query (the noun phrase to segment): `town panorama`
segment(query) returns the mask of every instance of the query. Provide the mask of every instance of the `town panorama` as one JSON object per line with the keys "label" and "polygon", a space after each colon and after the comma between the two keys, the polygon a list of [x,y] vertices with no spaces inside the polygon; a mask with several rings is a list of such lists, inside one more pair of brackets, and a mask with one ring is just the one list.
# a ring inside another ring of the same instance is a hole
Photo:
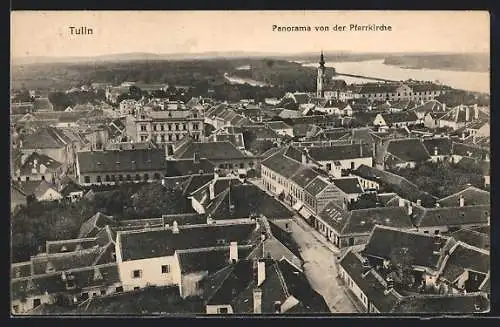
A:
{"label": "town panorama", "polygon": [[[319,49],[308,58],[296,59],[272,57],[197,59],[125,59],[114,61],[14,65],[11,92],[11,266],[10,273],[11,315],[147,315],[190,314],[217,315],[264,314],[281,315],[355,313],[397,314],[426,313],[485,313],[490,311],[490,123],[489,93],[466,90],[434,79],[399,79],[338,69],[329,52]],[[383,64],[401,70],[428,68],[429,73],[450,58],[434,56],[432,67],[424,67],[429,61],[402,56],[386,58]]]}

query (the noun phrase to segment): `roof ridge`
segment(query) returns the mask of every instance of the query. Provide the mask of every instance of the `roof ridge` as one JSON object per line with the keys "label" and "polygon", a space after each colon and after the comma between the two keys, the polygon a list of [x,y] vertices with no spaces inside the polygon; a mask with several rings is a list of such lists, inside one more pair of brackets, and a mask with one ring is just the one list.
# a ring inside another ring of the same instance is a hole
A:
{"label": "roof ridge", "polygon": [[286,297],[286,298],[290,297],[290,293],[288,289],[288,287],[285,280],[280,268],[279,269],[278,262],[276,261],[272,263],[274,264],[273,265],[279,280],[283,290]]}

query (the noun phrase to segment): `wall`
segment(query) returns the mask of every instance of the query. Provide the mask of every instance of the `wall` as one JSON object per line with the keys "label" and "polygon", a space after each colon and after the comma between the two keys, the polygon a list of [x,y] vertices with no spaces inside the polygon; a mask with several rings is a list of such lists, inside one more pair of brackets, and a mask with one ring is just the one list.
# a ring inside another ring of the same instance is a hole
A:
{"label": "wall", "polygon": [[[339,161],[340,165],[340,169],[351,169],[351,163],[354,162],[354,169],[356,169],[361,165],[363,164],[372,167],[373,163],[373,159],[370,155],[370,157],[341,160],[323,161],[319,161],[319,162],[324,168],[328,164],[330,164],[333,170],[335,166],[334,163]],[[331,171],[326,170],[329,172]]]}
{"label": "wall", "polygon": [[53,201],[62,199],[62,195],[58,192],[55,190],[51,188],[49,188],[44,194],[37,199],[39,201]]}
{"label": "wall", "polygon": [[368,308],[368,301],[369,301],[364,293],[359,287],[352,279],[349,274],[345,271],[341,265],[338,265],[339,273],[344,282],[346,287],[353,293],[362,304],[364,309],[367,310]]}
{"label": "wall", "polygon": [[[173,256],[168,256],[164,257],[161,257],[130,261],[118,262],[119,275],[123,285],[124,291],[129,291],[134,289],[134,287],[140,287],[142,288],[151,285],[164,286],[178,284],[179,281],[174,278],[175,275],[179,275],[177,271],[179,267]],[[142,270],[142,274],[140,278],[133,278],[133,270]],[[165,274],[162,273],[162,265],[170,265],[170,272]]]}
{"label": "wall", "polygon": [[227,304],[225,305],[206,305],[206,313],[209,314],[216,314],[220,313],[217,311],[222,308],[227,308],[228,312],[228,314],[230,314],[234,313],[231,305]]}
{"label": "wall", "polygon": [[25,301],[17,300],[13,300],[11,304],[11,311],[14,315],[15,314],[14,310],[14,306],[18,306],[18,314],[26,313],[26,312],[31,310],[34,309],[33,300],[36,299],[40,299],[42,305],[43,304],[49,304],[53,303],[53,297],[47,294],[42,295],[34,296],[27,297]]}
{"label": "wall", "polygon": [[[119,180],[120,173],[123,177],[123,182],[141,182],[144,181],[144,175],[148,174],[148,182],[154,181],[154,174],[157,173],[161,177],[157,180],[160,181],[164,177],[165,171],[163,170],[157,170],[155,171],[142,171],[130,172],[132,171],[125,172],[121,171],[113,172],[84,173],[82,175],[78,170],[77,174],[78,182],[81,185],[90,185],[94,184],[111,185],[116,184]],[[106,182],[106,175],[112,176],[113,174],[115,177],[115,182],[112,181]],[[90,176],[90,183],[85,183],[85,176]],[[139,174],[141,178],[139,181],[136,180],[136,174]],[[97,182],[97,178],[99,175],[101,178],[101,183]],[[127,175],[131,175],[131,180],[127,181]]]}
{"label": "wall", "polygon": [[207,276],[209,272],[204,271],[200,272],[196,272],[188,274],[181,275],[181,282],[179,287],[180,289],[180,293],[181,297],[185,298],[189,296],[198,296],[203,294],[203,289],[199,287],[198,282]]}
{"label": "wall", "polygon": [[316,196],[316,204],[315,213],[321,212],[326,206],[329,202],[334,201],[336,205],[342,206],[344,201],[348,196],[333,184],[328,185],[323,191]]}

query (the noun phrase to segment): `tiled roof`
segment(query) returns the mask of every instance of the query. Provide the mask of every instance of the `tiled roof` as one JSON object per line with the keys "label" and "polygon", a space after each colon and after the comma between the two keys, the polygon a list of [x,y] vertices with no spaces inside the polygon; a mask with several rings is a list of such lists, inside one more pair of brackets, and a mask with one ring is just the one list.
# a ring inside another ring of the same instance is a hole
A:
{"label": "tiled roof", "polygon": [[42,275],[52,271],[65,271],[71,269],[92,266],[104,249],[99,247],[80,251],[54,254],[42,254],[32,257],[31,256],[32,268],[32,275]]}
{"label": "tiled roof", "polygon": [[384,226],[375,226],[364,250],[363,255],[386,259],[390,259],[393,249],[407,249],[408,256],[411,260],[413,265],[424,267],[428,267],[436,270],[440,262],[444,256],[444,248],[449,239],[441,236],[434,236],[426,234],[399,230],[392,228],[388,228]]}
{"label": "tiled roof", "polygon": [[282,121],[270,121],[265,124],[270,128],[274,130],[285,129],[289,129],[293,128]]}
{"label": "tiled roof", "polygon": [[453,154],[458,155],[480,159],[484,159],[486,155],[490,154],[490,149],[488,149],[481,147],[461,143],[453,142]]}
{"label": "tiled roof", "polygon": [[36,111],[49,110],[53,110],[53,108],[52,104],[48,98],[35,98],[34,105],[34,110]]}
{"label": "tiled roof", "polygon": [[310,168],[306,167],[307,166],[302,166],[301,168],[296,171],[296,173],[291,176],[290,179],[292,181],[301,187],[304,188],[316,178],[319,174]]}
{"label": "tiled roof", "polygon": [[386,114],[382,114],[382,116],[384,120],[387,124],[392,124],[406,122],[416,122],[418,119],[417,115],[412,111],[403,111],[405,112],[401,112]]}
{"label": "tiled roof", "polygon": [[223,192],[218,199],[216,199],[207,207],[206,211],[211,214],[212,218],[219,220],[230,219],[247,218],[256,215],[264,215],[270,219],[289,218],[294,215],[289,210],[278,201],[256,186],[251,184],[244,184],[242,185],[232,185]]}
{"label": "tiled roof", "polygon": [[479,294],[474,294],[437,295],[422,295],[414,297],[407,297],[398,302],[391,311],[393,313],[435,313],[444,314],[449,313],[464,314],[471,313],[488,312],[490,307],[489,301],[483,294]]}
{"label": "tiled roof", "polygon": [[421,228],[435,226],[458,226],[470,224],[488,224],[490,215],[490,205],[472,205],[474,206],[453,207],[426,208],[421,216],[416,219],[416,225]]}
{"label": "tiled roof", "polygon": [[77,152],[77,159],[80,171],[81,174],[99,172],[103,173],[108,172],[116,172],[123,171],[132,172],[157,170],[161,171],[165,171],[166,165],[164,150],[160,149],[134,149],[136,150],[94,151]]}
{"label": "tiled roof", "polygon": [[33,134],[28,135],[23,138],[23,142],[22,149],[33,149],[56,148],[62,148],[66,145],[66,141],[62,135],[61,131],[52,127],[48,127],[39,129]]}
{"label": "tiled roof", "polygon": [[388,145],[387,152],[391,154],[404,162],[419,162],[429,160],[430,156],[420,139],[403,139],[399,140],[391,140]]}
{"label": "tiled roof", "polygon": [[458,243],[457,246],[452,249],[451,253],[445,262],[442,272],[442,277],[450,282],[454,282],[466,269],[486,275],[490,270],[490,257],[489,252],[463,243]]}
{"label": "tiled roof", "polygon": [[448,235],[456,240],[478,248],[489,250],[490,248],[490,235],[469,229],[462,229],[451,233]]}
{"label": "tiled roof", "polygon": [[[33,173],[32,170],[35,169],[36,173],[40,173],[40,166],[43,164],[46,168],[46,172],[54,172],[63,164],[44,154],[32,153],[26,160],[24,164],[20,168],[20,175],[29,175]],[[35,163],[36,160],[36,165]]]}
{"label": "tiled roof", "polygon": [[333,185],[328,182],[327,182],[318,176],[310,182],[305,189],[307,192],[314,196],[318,195],[320,193],[325,189],[331,185]]}
{"label": "tiled roof", "polygon": [[172,256],[176,250],[193,249],[211,247],[229,244],[229,242],[235,241],[242,245],[252,236],[256,227],[256,223],[239,223],[241,224],[182,226],[178,226],[179,230],[178,234],[173,233],[171,229],[157,229],[148,231],[119,233],[122,261],[138,260],[157,257]]}
{"label": "tiled roof", "polygon": [[349,160],[353,159],[371,157],[372,153],[367,145],[353,144],[349,144],[347,145],[339,145],[327,147],[312,147],[308,148],[308,153],[314,160],[319,161],[326,161]]}
{"label": "tiled roof", "polygon": [[463,157],[456,165],[460,168],[462,169],[469,170],[469,171],[478,169],[483,175],[485,175],[489,176],[491,172],[491,165],[490,161],[482,160],[474,158],[467,157]]}
{"label": "tiled roof", "polygon": [[98,212],[93,216],[91,217],[82,224],[79,231],[79,238],[93,237],[97,234],[99,230],[103,228],[107,225],[113,226],[116,225],[116,221],[114,220],[112,216],[108,216]]}
{"label": "tiled roof", "polygon": [[437,151],[437,155],[451,155],[452,153],[452,141],[448,138],[433,138],[431,139],[425,139],[424,138],[423,143],[426,149],[431,156],[434,156],[435,152],[436,149]]}
{"label": "tiled roof", "polygon": [[412,217],[419,216],[422,210],[417,207],[413,208],[412,216],[408,216],[408,209],[404,207],[379,207],[377,208],[373,208],[352,210],[341,231],[344,234],[369,233],[375,225],[380,225],[398,228],[404,228],[409,229],[414,227],[412,223]]}
{"label": "tiled roof", "polygon": [[226,142],[209,142],[205,143],[197,142],[193,142],[189,145],[178,150],[174,150],[174,156],[178,159],[182,159],[193,158],[194,153],[198,153],[200,158],[203,158],[211,160],[220,159],[239,159],[244,158],[247,156],[235,147],[235,145],[230,142],[224,141]]}
{"label": "tiled roof", "polygon": [[16,184],[16,185],[24,194],[29,195],[33,195],[38,199],[44,195],[45,194],[47,190],[51,189],[56,192],[57,192],[57,187],[54,185],[46,181],[42,180],[40,181],[23,181],[14,183]]}
{"label": "tiled roof", "polygon": [[399,86],[398,84],[390,83],[368,83],[364,85],[363,85],[359,93],[364,94],[389,93],[395,93],[397,90]]}
{"label": "tiled roof", "polygon": [[356,284],[363,292],[371,303],[381,312],[389,312],[399,300],[399,297],[392,292],[385,293],[386,288],[375,275],[373,271],[371,271],[363,277],[364,268],[363,267],[363,259],[359,254],[349,251],[347,253],[340,262],[341,266]]}
{"label": "tiled roof", "polygon": [[206,159],[200,159],[196,164],[193,159],[181,159],[179,160],[167,160],[166,165],[166,176],[183,176],[195,174],[203,174],[212,173],[215,167],[213,163]]}
{"label": "tiled roof", "polygon": [[342,179],[337,179],[333,180],[333,183],[341,190],[345,193],[348,194],[359,194],[363,192],[363,191],[359,183],[359,182],[358,178],[340,178]]}
{"label": "tiled roof", "polygon": [[443,106],[439,101],[435,100],[430,100],[412,109],[413,111],[425,114],[429,112],[442,112],[444,115]]}
{"label": "tiled roof", "polygon": [[26,261],[28,262],[12,263],[11,266],[11,279],[27,277],[31,275],[31,261]]}
{"label": "tiled roof", "polygon": [[49,254],[68,252],[73,252],[79,250],[89,249],[99,245],[98,243],[98,239],[94,237],[90,238],[74,239],[67,240],[55,241],[46,241],[46,252]]}
{"label": "tiled roof", "polygon": [[489,205],[491,198],[490,192],[477,188],[473,186],[469,186],[464,189],[463,190],[439,200],[438,201],[441,207],[455,207],[459,205],[461,196],[464,200],[464,205]]}
{"label": "tiled roof", "polygon": [[264,160],[261,164],[266,167],[283,176],[287,178],[291,177],[302,165],[298,162],[294,160],[290,159],[284,155],[286,149],[283,149],[271,156]]}
{"label": "tiled roof", "polygon": [[[230,264],[229,255],[229,247],[224,247],[209,249],[204,249],[189,251],[178,251],[177,253],[182,274],[187,274],[195,272],[206,271],[210,274],[218,271],[224,267]],[[238,246],[238,259],[246,258],[252,249],[252,246]]]}

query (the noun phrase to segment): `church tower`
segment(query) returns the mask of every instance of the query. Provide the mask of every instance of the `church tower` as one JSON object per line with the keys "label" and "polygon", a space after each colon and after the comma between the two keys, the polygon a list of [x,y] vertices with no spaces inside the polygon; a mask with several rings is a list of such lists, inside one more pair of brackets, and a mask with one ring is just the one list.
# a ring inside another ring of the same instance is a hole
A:
{"label": "church tower", "polygon": [[317,76],[317,94],[316,92],[317,97],[323,98],[324,97],[325,71],[325,64],[323,52],[322,50],[321,52],[319,64]]}

